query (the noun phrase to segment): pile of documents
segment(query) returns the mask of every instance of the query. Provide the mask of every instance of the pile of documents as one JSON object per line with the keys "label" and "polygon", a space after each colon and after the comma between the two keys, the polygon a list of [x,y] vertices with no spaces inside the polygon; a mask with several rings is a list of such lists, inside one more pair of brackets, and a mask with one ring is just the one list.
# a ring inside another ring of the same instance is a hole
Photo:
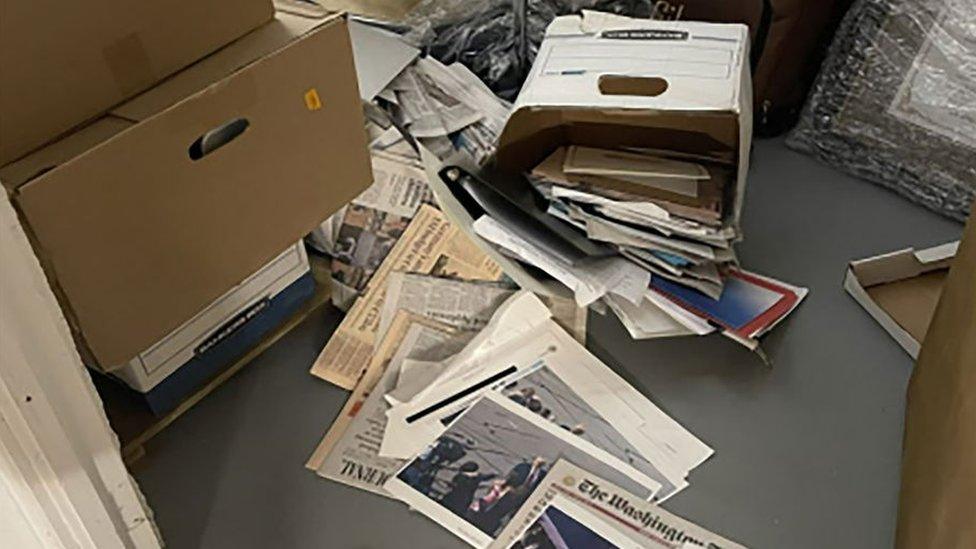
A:
{"label": "pile of documents", "polygon": [[[653,404],[587,350],[563,326],[579,325],[572,316],[555,319],[554,309],[530,292],[517,291],[498,283],[451,280],[419,274],[398,273],[389,277],[375,345],[368,365],[347,404],[306,465],[325,478],[403,501],[477,547],[512,547],[517,540],[548,536],[554,547],[593,547],[564,523],[567,517],[618,547],[645,547],[653,539],[667,547],[681,547],[683,543],[714,543],[714,547],[741,547],[668,513],[657,505],[687,486],[688,473],[711,456],[714,451]],[[626,521],[606,517],[609,509]]]}
{"label": "pile of documents", "polygon": [[535,288],[535,282],[555,279],[573,293],[579,305],[612,310],[635,339],[719,332],[760,353],[758,339],[801,303],[807,291],[741,269],[732,245],[743,238],[738,224],[745,193],[751,143],[751,104],[748,63],[748,30],[742,25],[649,21],[584,10],[582,15],[557,17],[550,26],[535,62],[499,138],[492,164],[484,168],[457,158],[441,163],[423,154],[435,198],[452,218],[505,259],[493,256],[522,288]]}
{"label": "pile of documents", "polygon": [[492,156],[497,139],[511,106],[497,97],[472,73],[459,62],[446,66],[431,58],[418,58],[419,51],[384,30],[353,22],[351,28],[355,51],[364,50],[364,63],[357,64],[365,98],[366,131],[369,135],[374,181],[372,186],[312,233],[309,244],[332,257],[333,303],[346,310],[362,292],[422,204],[434,204],[418,151],[420,146],[442,158],[461,153],[481,163]]}
{"label": "pile of documents", "polygon": [[[703,335],[717,330],[754,350],[758,348],[758,338],[796,307],[807,291],[740,269],[732,246],[737,231],[722,222],[722,180],[729,172],[717,159],[694,158],[666,151],[636,152],[573,146],[557,150],[529,174],[532,187],[515,185],[484,179],[459,168],[440,170],[447,184],[475,201],[470,209],[474,232],[505,255],[545,273],[571,289],[581,307],[601,302],[618,316],[632,337],[639,339],[692,334]],[[536,195],[529,199],[510,199],[512,195]]]}

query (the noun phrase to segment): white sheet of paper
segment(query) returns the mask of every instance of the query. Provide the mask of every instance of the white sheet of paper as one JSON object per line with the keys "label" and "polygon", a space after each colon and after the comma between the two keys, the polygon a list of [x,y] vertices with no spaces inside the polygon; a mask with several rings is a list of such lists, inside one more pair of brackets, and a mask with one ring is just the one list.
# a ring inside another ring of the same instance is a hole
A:
{"label": "white sheet of paper", "polygon": [[618,257],[596,259],[577,266],[568,265],[544,250],[525,240],[488,216],[483,216],[474,223],[474,228],[477,234],[487,240],[510,251],[526,262],[542,270],[572,290],[580,307],[588,306],[609,292],[635,303],[639,303],[641,295],[650,283],[650,274],[639,267]]}
{"label": "white sheet of paper", "polygon": [[603,299],[621,321],[633,339],[647,339],[688,335],[695,335],[695,332],[676,320],[669,314],[649,300],[645,299],[638,305],[631,304],[614,296],[608,296]]}
{"label": "white sheet of paper", "polygon": [[394,79],[397,75],[419,55],[419,50],[407,44],[396,35],[384,30],[352,20],[349,20],[348,27],[361,97],[364,101],[370,101]]}

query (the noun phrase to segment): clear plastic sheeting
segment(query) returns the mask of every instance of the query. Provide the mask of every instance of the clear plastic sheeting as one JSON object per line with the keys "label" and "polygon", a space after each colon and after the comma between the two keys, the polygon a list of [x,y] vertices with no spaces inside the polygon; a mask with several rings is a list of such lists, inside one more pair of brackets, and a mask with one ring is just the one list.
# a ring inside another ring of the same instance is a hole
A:
{"label": "clear plastic sheeting", "polygon": [[956,220],[964,221],[976,195],[976,0],[858,0],[840,27],[798,125],[787,141],[791,147],[809,153],[831,165],[894,190],[912,200]]}
{"label": "clear plastic sheeting", "polygon": [[499,96],[508,100],[514,100],[532,64],[548,24],[557,16],[577,13],[583,9],[591,9],[636,17],[649,17],[655,13],[657,2],[653,0],[422,0],[405,23],[410,29],[408,39],[418,45],[427,53],[445,64],[460,62],[473,71]]}

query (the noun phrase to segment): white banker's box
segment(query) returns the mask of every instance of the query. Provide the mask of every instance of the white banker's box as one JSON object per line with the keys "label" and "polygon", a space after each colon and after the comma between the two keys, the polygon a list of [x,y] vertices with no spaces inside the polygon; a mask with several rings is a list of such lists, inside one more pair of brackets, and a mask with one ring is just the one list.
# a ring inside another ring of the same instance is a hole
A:
{"label": "white banker's box", "polygon": [[745,25],[643,20],[584,10],[583,15],[557,17],[548,27],[542,45],[499,140],[496,162],[501,170],[512,173],[527,172],[560,147],[575,145],[604,149],[657,149],[721,159],[730,166],[730,173],[720,181],[724,191],[722,225],[739,231],[739,220],[749,165],[752,129],[752,90],[749,63],[748,29]]}
{"label": "white banker's box", "polygon": [[[722,179],[722,227],[732,229],[737,240],[742,237],[739,223],[749,166],[752,132],[752,87],[749,60],[748,28],[744,25],[675,21],[642,20],[583,10],[583,15],[558,16],[549,26],[534,63],[499,138],[494,168],[512,174],[529,172],[558,149],[574,145],[609,150],[652,149],[715,159],[727,166]],[[473,220],[428,162],[429,183],[447,215],[521,286],[543,295],[558,291],[485,242],[472,229]]]}
{"label": "white banker's box", "polygon": [[277,295],[310,272],[309,262],[302,241],[290,247],[269,263],[213,302],[209,306],[158,342],[112,373],[134,389],[144,393],[148,392],[195,357],[205,355],[208,351],[266,310]]}

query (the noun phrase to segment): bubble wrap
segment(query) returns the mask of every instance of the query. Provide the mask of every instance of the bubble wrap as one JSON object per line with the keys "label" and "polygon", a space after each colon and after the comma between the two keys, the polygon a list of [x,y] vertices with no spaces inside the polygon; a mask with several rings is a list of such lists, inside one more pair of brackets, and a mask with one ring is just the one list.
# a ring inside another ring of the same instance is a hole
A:
{"label": "bubble wrap", "polygon": [[417,45],[425,52],[445,64],[460,62],[481,78],[497,95],[508,100],[514,100],[531,66],[548,25],[557,16],[577,13],[583,9],[592,9],[636,17],[651,17],[657,0],[421,0],[404,24],[411,29],[406,38]]}
{"label": "bubble wrap", "polygon": [[907,198],[951,218],[964,222],[976,194],[976,0],[857,0],[840,27],[795,130],[789,136],[787,144],[847,172],[892,189]]}

